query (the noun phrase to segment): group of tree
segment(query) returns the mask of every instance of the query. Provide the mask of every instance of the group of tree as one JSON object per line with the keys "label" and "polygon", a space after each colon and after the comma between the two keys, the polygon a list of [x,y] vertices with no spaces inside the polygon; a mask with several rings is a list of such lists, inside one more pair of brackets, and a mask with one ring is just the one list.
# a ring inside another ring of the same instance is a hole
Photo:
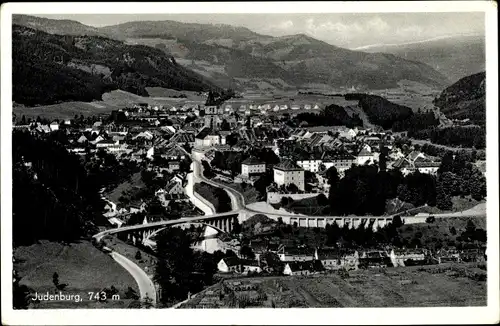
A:
{"label": "group of tree", "polygon": [[216,257],[206,252],[201,252],[195,251],[191,248],[192,240],[186,231],[179,228],[168,228],[158,234],[156,240],[157,246],[156,254],[158,258],[154,279],[160,286],[160,297],[163,304],[168,305],[186,299],[189,293],[195,293],[200,291],[207,286],[213,284],[213,276],[217,269]]}
{"label": "group of tree", "polygon": [[330,188],[329,196],[330,212],[333,215],[345,215],[349,214],[364,215],[382,215],[385,211],[386,200],[397,196],[397,190],[399,185],[403,182],[404,178],[400,172],[396,171],[380,171],[376,165],[368,166],[354,166],[345,171],[345,175],[341,180],[337,172],[333,166],[328,173]]}
{"label": "group of tree", "polygon": [[232,98],[235,94],[234,90],[230,89],[226,89],[228,90],[222,90],[221,92],[213,91],[209,91],[207,99],[205,105],[208,106],[217,106]]}
{"label": "group of tree", "polygon": [[359,116],[355,114],[353,116],[349,116],[343,107],[333,104],[326,106],[319,114],[306,112],[300,113],[292,120],[296,121],[297,126],[300,126],[302,122],[306,122],[308,126],[336,126],[343,125],[352,128],[363,125],[363,123]]}
{"label": "group of tree", "polygon": [[486,132],[485,128],[477,127],[449,127],[441,129],[437,128],[427,129],[408,133],[408,136],[419,139],[430,139],[434,143],[443,145],[467,147],[467,148],[484,149],[486,145]]}
{"label": "group of tree", "polygon": [[462,196],[460,197],[470,196],[474,199],[479,201],[486,197],[486,178],[474,165],[467,160],[468,155],[464,153],[455,154],[449,153],[444,156],[440,167],[438,171],[438,175],[436,189],[436,203],[438,208],[448,210],[452,208],[451,197],[456,196]]}
{"label": "group of tree", "polygon": [[359,100],[359,105],[367,115],[371,123],[378,125],[386,129],[391,129],[396,122],[408,120],[413,114],[412,109],[408,107],[391,102],[380,96],[356,93],[351,94],[345,94],[345,100]]}
{"label": "group of tree", "polygon": [[[431,156],[443,157],[449,153],[454,153],[445,147],[438,146],[431,144],[425,143],[419,147],[419,150],[424,153]],[[477,160],[486,160],[486,150],[458,150],[454,152],[467,157],[469,162],[474,162]]]}
{"label": "group of tree", "polygon": [[215,174],[212,170],[212,168],[210,164],[205,160],[202,160],[203,174],[204,177],[208,179],[214,178]]}
{"label": "group of tree", "polygon": [[416,207],[424,205],[435,206],[443,210],[452,210],[452,196],[458,196],[465,197],[469,196],[478,201],[486,198],[486,180],[484,176],[470,161],[470,154],[463,152],[454,155],[450,152],[444,156],[437,175],[426,174],[416,171],[405,176],[398,170],[384,171],[375,165],[363,166],[354,166],[345,171],[345,176],[341,179],[333,166],[327,172],[327,176],[330,186],[329,199],[331,215],[345,215],[349,214],[364,215],[379,215],[384,214],[387,200],[397,198]]}
{"label": "group of tree", "polygon": [[29,244],[41,239],[47,239],[57,241],[72,241],[94,233],[97,225],[105,222],[101,216],[104,204],[99,195],[99,189],[103,186],[101,176],[86,168],[79,156],[68,152],[63,145],[55,139],[56,135],[40,136],[33,136],[25,132],[13,131],[13,150],[12,154],[13,162],[13,237],[14,245]]}
{"label": "group of tree", "polygon": [[229,212],[232,209],[231,204],[231,200],[228,195],[226,191],[218,187],[216,187],[204,182],[194,184],[194,191],[201,196],[207,200],[212,203],[217,213]]}
{"label": "group of tree", "polygon": [[406,119],[397,121],[392,125],[392,131],[397,132],[406,131],[410,134],[414,132],[431,128],[439,126],[439,120],[435,116],[435,115],[432,111],[428,111],[423,113],[419,110],[418,112],[408,116]]}
{"label": "group of tree", "polygon": [[449,118],[454,119],[463,119],[467,118],[476,124],[484,127],[486,122],[486,102],[485,98],[486,92],[486,74],[484,71],[463,78],[447,88],[432,102],[437,107]]}

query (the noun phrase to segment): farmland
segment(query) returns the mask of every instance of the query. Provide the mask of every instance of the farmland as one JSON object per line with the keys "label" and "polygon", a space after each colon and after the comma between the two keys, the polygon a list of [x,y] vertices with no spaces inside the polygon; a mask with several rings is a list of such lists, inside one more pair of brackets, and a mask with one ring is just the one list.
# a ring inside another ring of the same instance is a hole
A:
{"label": "farmland", "polygon": [[[103,114],[109,114],[114,110],[140,103],[147,103],[153,105],[184,105],[185,103],[204,104],[206,99],[195,92],[183,91],[182,92],[158,87],[145,88],[150,93],[150,97],[145,97],[120,90],[116,90],[102,94],[102,101],[86,102],[73,101],[71,102],[64,102],[57,104],[28,107],[20,105],[14,105],[13,112],[20,118],[24,115],[28,118],[36,119],[38,116],[50,119],[72,119],[77,114],[87,116]],[[186,98],[168,97],[171,96],[179,96],[182,94],[186,95]]]}
{"label": "farmland", "polygon": [[[242,278],[224,281],[202,292],[180,308],[209,307],[207,308],[230,307],[236,302],[236,306],[243,304],[246,306],[275,308],[304,307],[414,307],[486,306],[486,285],[485,278],[486,272],[475,264],[463,265],[449,265],[428,266],[350,271],[347,276],[335,273],[323,275],[305,276]],[[233,297],[232,293],[236,293],[236,299],[226,297]],[[233,290],[237,286],[237,291]]]}

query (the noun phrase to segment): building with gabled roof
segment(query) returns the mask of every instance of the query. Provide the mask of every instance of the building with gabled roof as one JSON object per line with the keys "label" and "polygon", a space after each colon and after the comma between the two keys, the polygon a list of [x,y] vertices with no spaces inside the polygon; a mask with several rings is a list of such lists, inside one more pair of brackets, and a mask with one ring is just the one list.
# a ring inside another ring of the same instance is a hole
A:
{"label": "building with gabled roof", "polygon": [[210,128],[205,127],[196,135],[195,140],[195,146],[200,147],[210,147],[216,145],[223,144],[224,146],[225,142],[225,137],[221,137],[220,133],[215,132]]}
{"label": "building with gabled roof", "polygon": [[357,156],[357,164],[359,165],[363,165],[373,163],[374,157],[374,156],[369,146],[365,145],[360,151]]}
{"label": "building with gabled roof", "polygon": [[284,275],[308,275],[322,272],[325,270],[321,262],[317,261],[297,261],[291,262],[286,263],[283,272]]}
{"label": "building with gabled roof", "polygon": [[241,174],[246,177],[247,177],[258,174],[265,173],[266,169],[266,164],[263,162],[254,157],[249,157],[241,163]]}
{"label": "building with gabled roof", "polygon": [[274,182],[279,186],[287,186],[291,184],[295,184],[299,190],[304,191],[305,189],[305,174],[303,169],[290,160],[285,160],[278,164],[273,167],[274,175]]}

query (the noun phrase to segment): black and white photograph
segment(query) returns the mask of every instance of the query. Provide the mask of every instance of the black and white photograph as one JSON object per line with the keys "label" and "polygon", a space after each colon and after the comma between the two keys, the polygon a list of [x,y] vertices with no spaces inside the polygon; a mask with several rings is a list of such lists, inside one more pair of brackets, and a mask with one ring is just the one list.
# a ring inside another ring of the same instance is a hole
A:
{"label": "black and white photograph", "polygon": [[[8,4],[2,7],[2,204],[2,312],[2,324],[157,323],[182,324],[383,323],[494,323],[499,321],[498,256],[498,59],[496,3],[487,1],[429,3],[291,3],[161,3],[65,4]],[[411,308],[403,315],[393,308]]]}

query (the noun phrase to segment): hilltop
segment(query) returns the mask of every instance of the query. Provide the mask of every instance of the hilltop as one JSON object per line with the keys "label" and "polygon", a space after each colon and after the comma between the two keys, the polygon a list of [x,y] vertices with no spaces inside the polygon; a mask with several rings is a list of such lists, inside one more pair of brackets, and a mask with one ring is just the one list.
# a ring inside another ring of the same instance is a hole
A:
{"label": "hilltop", "polygon": [[160,50],[145,46],[137,46],[127,45],[122,42],[98,36],[55,35],[14,24],[12,33],[13,47],[13,101],[28,105],[57,103],[63,101],[84,101],[101,100],[103,93],[116,89],[121,89],[138,95],[147,96],[146,87],[162,87],[180,90],[205,91],[219,88],[199,75],[180,65],[173,59]]}

